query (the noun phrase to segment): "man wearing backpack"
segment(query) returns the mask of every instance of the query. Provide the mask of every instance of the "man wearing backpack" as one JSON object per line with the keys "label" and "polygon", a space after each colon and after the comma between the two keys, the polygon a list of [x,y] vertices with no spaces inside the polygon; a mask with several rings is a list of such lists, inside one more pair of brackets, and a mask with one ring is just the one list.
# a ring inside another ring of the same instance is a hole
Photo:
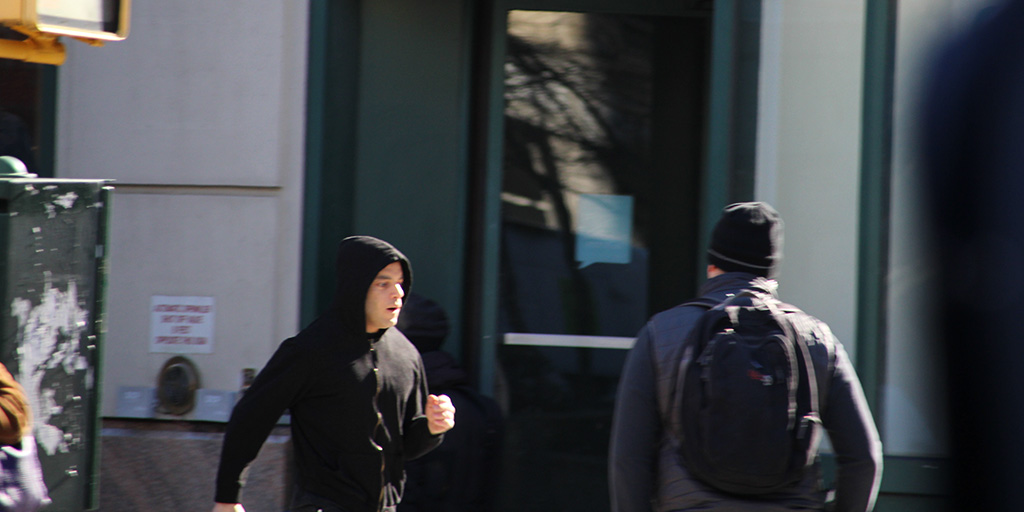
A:
{"label": "man wearing backpack", "polygon": [[[881,477],[882,455],[881,443],[857,376],[847,355],[826,324],[778,300],[774,278],[782,250],[782,219],[770,205],[759,203],[737,203],[726,207],[714,230],[708,254],[707,280],[699,298],[655,315],[641,330],[622,371],[611,434],[609,474],[612,512],[712,510],[747,511],[823,510],[866,511],[873,508]],[[823,428],[828,434],[838,462],[834,498],[822,488],[820,466],[817,461],[817,438]],[[729,363],[739,367],[738,373],[730,374]],[[715,398],[736,389],[728,399]],[[769,443],[750,439],[779,439]]]}

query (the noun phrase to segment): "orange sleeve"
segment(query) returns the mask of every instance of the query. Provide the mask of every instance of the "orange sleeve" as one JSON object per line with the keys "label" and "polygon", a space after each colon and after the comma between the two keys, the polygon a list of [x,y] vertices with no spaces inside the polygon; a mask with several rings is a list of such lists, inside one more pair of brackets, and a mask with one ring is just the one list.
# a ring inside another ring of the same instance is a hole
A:
{"label": "orange sleeve", "polygon": [[19,442],[24,435],[29,433],[31,422],[31,415],[26,395],[22,386],[17,382],[4,365],[0,363],[0,444],[13,444]]}

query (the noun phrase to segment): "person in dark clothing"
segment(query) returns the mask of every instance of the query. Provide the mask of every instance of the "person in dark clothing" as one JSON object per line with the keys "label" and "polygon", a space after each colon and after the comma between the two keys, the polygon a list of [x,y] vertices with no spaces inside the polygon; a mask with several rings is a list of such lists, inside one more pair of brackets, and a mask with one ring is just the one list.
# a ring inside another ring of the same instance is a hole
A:
{"label": "person in dark clothing", "polygon": [[1020,510],[1020,486],[1024,478],[1024,403],[1024,373],[1019,370],[1024,357],[1024,342],[1014,320],[1024,317],[1024,200],[1024,19],[1024,0],[1004,0],[980,10],[972,24],[943,41],[926,76],[917,121],[922,179],[937,266],[936,275],[942,276],[942,286],[936,286],[938,310],[934,316],[946,360],[952,448],[951,510]]}
{"label": "person in dark clothing", "polygon": [[[819,463],[807,467],[802,480],[788,489],[766,495],[738,498],[714,489],[696,480],[682,463],[674,435],[667,427],[673,421],[675,410],[674,386],[683,353],[682,340],[707,309],[685,304],[657,314],[642,328],[626,360],[616,399],[610,445],[609,475],[612,510],[618,512],[710,510],[748,511],[823,510],[827,493],[822,489]],[[882,451],[879,436],[858,379],[846,352],[825,323],[808,316],[812,320],[801,327],[803,335],[815,339],[809,348],[817,376],[822,423],[830,437],[839,464],[834,506],[836,511],[863,511],[873,509],[881,477]],[[700,295],[717,303],[748,288],[777,296],[777,284],[773,278],[781,257],[782,221],[775,209],[764,203],[739,203],[728,206],[714,229],[708,255],[707,280]]]}
{"label": "person in dark clothing", "polygon": [[0,445],[10,445],[18,443],[26,436],[31,434],[31,415],[27,396],[22,386],[17,382],[4,365],[0,363]]}
{"label": "person in dark clothing", "polygon": [[420,351],[425,366],[430,393],[448,395],[459,412],[459,424],[447,433],[444,444],[428,454],[407,464],[406,494],[398,508],[398,512],[488,512],[494,510],[495,500],[500,474],[502,443],[504,424],[502,414],[496,401],[478,392],[469,382],[467,373],[459,366],[453,356],[441,348],[449,330],[447,317],[443,309],[434,301],[414,293],[408,296],[397,326]]}
{"label": "person in dark clothing", "polygon": [[3,471],[11,470],[11,473],[2,475],[4,480],[0,486],[0,510],[26,512],[40,510],[51,503],[36,450],[36,442],[32,432],[32,417],[29,399],[24,388],[15,379],[4,364],[0,363],[0,443],[3,447],[4,453]]}
{"label": "person in dark clothing", "polygon": [[214,511],[245,511],[239,503],[244,473],[284,411],[290,410],[292,439],[296,469],[296,492],[291,506],[294,511],[376,512],[394,511],[403,493],[405,462],[422,455],[439,445],[445,432],[453,427],[455,410],[447,396],[428,395],[424,367],[416,348],[397,329],[393,329],[412,281],[411,266],[404,255],[388,243],[370,236],[347,237],[339,246],[337,260],[337,288],[332,306],[299,334],[283,342],[235,406],[225,432],[217,478]]}
{"label": "person in dark clothing", "polygon": [[32,139],[29,127],[21,118],[12,113],[0,111],[0,156],[11,156],[20,160],[25,166],[28,173],[33,174],[38,172],[34,156]]}

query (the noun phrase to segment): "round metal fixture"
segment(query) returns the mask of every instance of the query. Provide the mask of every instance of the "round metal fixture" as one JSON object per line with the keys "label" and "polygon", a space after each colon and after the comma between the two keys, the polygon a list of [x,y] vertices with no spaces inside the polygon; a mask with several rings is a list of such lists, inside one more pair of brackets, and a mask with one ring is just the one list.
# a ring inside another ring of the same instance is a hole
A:
{"label": "round metal fixture", "polygon": [[186,358],[181,356],[174,356],[165,363],[158,376],[157,388],[158,408],[159,412],[175,415],[183,415],[189,412],[194,408],[196,391],[199,387],[199,374],[194,364]]}

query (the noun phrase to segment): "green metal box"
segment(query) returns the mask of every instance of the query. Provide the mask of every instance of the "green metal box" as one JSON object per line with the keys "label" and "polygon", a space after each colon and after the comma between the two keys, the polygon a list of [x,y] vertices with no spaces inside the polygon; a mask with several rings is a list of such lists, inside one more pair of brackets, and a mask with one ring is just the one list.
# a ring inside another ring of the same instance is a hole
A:
{"label": "green metal box", "polygon": [[47,510],[74,511],[95,509],[98,503],[99,455],[98,417],[100,373],[100,348],[102,344],[107,252],[107,230],[112,190],[107,180],[78,180],[44,179],[18,172],[16,160],[0,156],[0,212],[0,360],[26,389],[33,414],[33,429],[46,484],[54,503]]}

